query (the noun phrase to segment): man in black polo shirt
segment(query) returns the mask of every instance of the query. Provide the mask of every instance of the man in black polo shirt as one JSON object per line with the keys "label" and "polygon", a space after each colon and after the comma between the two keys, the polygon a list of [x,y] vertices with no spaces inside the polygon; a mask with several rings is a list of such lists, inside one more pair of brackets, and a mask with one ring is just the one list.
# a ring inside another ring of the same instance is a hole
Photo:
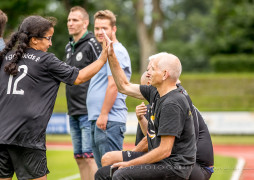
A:
{"label": "man in black polo shirt", "polygon": [[[94,174],[97,170],[97,166],[93,157],[90,134],[91,128],[91,123],[88,119],[88,114],[86,101],[87,97],[87,93],[90,81],[90,80],[86,82],[77,86],[66,85],[66,93],[70,126],[70,133],[72,138],[72,142],[74,151],[74,157],[77,163],[80,172],[81,180],[88,179],[93,179]],[[88,31],[89,20],[89,16],[86,10],[79,6],[75,6],[70,9],[67,25],[69,33],[72,37],[70,38],[70,42],[67,44],[65,49],[66,53],[66,63],[70,65],[81,69],[87,66],[97,60],[101,52],[101,46],[96,39],[92,32]]]}
{"label": "man in black polo shirt", "polygon": [[[152,61],[150,70],[151,72],[151,86],[142,86],[135,84],[131,84],[123,73],[111,48],[108,58],[114,79],[120,92],[140,99],[146,99],[149,103],[153,101],[148,121],[148,153],[143,154],[137,151],[142,149],[136,149],[137,152],[129,152],[129,156],[136,156],[137,158],[129,161],[116,163],[111,166],[120,168],[113,174],[113,179],[158,179],[188,179],[195,161],[196,149],[194,130],[193,121],[189,105],[187,100],[181,92],[176,86],[176,82],[181,74],[181,64],[178,58],[172,54],[164,53],[160,53],[151,57]],[[104,175],[103,167],[95,174],[95,179],[105,179],[109,178]]]}

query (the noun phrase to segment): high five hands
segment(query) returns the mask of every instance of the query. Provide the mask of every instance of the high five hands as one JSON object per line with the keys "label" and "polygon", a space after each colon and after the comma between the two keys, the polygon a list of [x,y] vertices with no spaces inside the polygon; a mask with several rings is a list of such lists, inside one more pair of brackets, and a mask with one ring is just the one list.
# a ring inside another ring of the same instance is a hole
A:
{"label": "high five hands", "polygon": [[105,41],[106,39],[106,46],[109,46],[108,51],[108,56],[111,56],[112,55],[114,51],[113,50],[113,43],[116,38],[115,32],[113,30],[112,33],[112,38],[111,36],[112,40],[108,37],[104,29],[102,29],[102,30],[104,37]]}

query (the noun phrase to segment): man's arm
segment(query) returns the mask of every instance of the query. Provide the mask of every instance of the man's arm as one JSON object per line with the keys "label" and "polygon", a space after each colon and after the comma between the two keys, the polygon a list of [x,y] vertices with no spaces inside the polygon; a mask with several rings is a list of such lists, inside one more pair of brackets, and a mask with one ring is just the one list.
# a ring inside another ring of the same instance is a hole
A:
{"label": "man's arm", "polygon": [[78,75],[74,83],[74,85],[78,85],[83,83],[91,79],[102,67],[106,62],[107,60],[107,55],[108,49],[110,45],[111,44],[107,44],[106,46],[106,41],[103,41],[103,49],[100,58],[94,62],[84,68],[80,70]]}
{"label": "man's arm", "polygon": [[161,141],[160,146],[156,148],[142,156],[132,160],[126,162],[122,162],[116,163],[111,166],[116,167],[117,167],[121,168],[131,166],[143,164],[149,164],[157,162],[170,156],[173,146],[175,138],[175,136],[161,136]]}
{"label": "man's arm", "polygon": [[112,108],[114,104],[118,93],[116,85],[112,76],[108,76],[108,84],[106,92],[104,101],[102,106],[101,113],[97,120],[96,125],[101,129],[106,130],[106,127],[108,119],[108,114]]}
{"label": "man's arm", "polygon": [[148,152],[148,146],[147,137],[146,136],[136,145],[138,146],[135,146],[132,150],[132,151],[139,152]]}
{"label": "man's arm", "polygon": [[133,84],[129,82],[127,78],[118,61],[113,49],[113,46],[112,43],[108,53],[108,57],[110,68],[116,84],[119,91],[120,92],[129,96],[131,96],[140,99],[144,99],[144,98],[140,91],[140,85],[138,84]]}

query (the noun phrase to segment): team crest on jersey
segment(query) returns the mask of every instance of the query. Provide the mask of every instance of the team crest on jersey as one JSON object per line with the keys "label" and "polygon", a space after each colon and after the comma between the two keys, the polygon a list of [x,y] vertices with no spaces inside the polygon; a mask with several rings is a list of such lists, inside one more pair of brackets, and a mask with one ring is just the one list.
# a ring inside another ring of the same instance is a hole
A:
{"label": "team crest on jersey", "polygon": [[66,59],[69,59],[70,55],[70,54],[69,52],[66,56]]}
{"label": "team crest on jersey", "polygon": [[78,52],[80,53],[77,53],[76,58],[77,61],[80,61],[81,60],[83,56],[82,52]]}

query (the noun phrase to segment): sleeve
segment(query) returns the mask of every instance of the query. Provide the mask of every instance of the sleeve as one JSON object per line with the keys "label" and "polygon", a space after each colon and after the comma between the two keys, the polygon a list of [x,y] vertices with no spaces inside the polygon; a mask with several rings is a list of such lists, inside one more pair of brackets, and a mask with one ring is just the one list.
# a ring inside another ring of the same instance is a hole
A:
{"label": "sleeve", "polygon": [[158,133],[159,136],[164,135],[169,135],[174,136],[178,138],[180,138],[184,125],[184,115],[181,109],[178,105],[170,103],[167,104],[162,106],[162,108],[160,114],[160,120],[159,124]]}
{"label": "sleeve", "polygon": [[151,103],[151,97],[150,99],[151,95],[151,86],[144,85],[140,85],[140,91],[144,98],[150,103]]}
{"label": "sleeve", "polygon": [[102,48],[99,42],[93,37],[89,40],[89,42],[88,43],[90,47],[89,53],[89,57],[87,58],[91,59],[91,62],[93,62],[98,59],[102,50]]}
{"label": "sleeve", "polygon": [[51,56],[47,61],[47,67],[49,74],[55,78],[56,79],[69,85],[73,85],[79,73],[79,69],[78,68],[67,65],[66,63],[61,61],[53,55],[51,55]]}

